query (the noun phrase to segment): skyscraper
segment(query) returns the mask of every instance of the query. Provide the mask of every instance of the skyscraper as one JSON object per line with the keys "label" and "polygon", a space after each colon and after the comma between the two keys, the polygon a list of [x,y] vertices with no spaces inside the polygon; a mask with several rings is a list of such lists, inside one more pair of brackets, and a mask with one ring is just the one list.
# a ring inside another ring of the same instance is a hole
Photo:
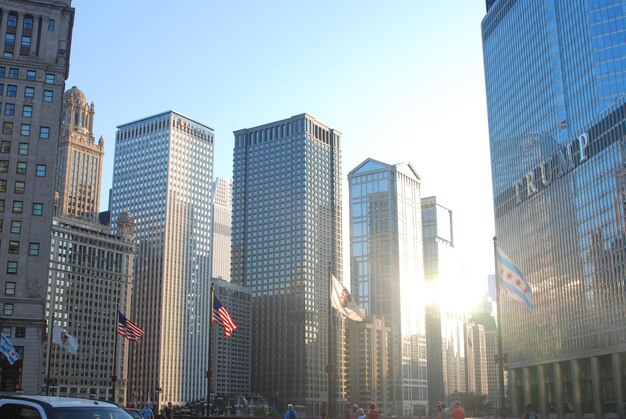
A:
{"label": "skyscraper", "polygon": [[497,244],[520,269],[533,288],[534,309],[530,310],[516,301],[500,295],[505,366],[509,372],[513,413],[519,415],[526,403],[531,403],[545,416],[551,414],[601,417],[616,414],[626,400],[626,387],[623,380],[626,363],[626,306],[624,281],[626,253],[625,185],[626,79],[624,48],[626,41],[626,2],[622,0],[586,1],[498,0],[489,7],[482,26]]}
{"label": "skyscraper", "polygon": [[422,244],[422,220],[420,191],[421,179],[413,167],[408,163],[390,165],[371,159],[367,159],[348,174],[350,193],[350,236],[351,290],[360,306],[365,309],[367,314],[382,317],[390,328],[388,348],[390,385],[389,392],[390,405],[381,407],[388,414],[408,416],[425,415],[428,407],[427,385],[425,318],[425,292]]}
{"label": "skyscraper", "polygon": [[59,195],[60,215],[66,215],[83,218],[94,221],[98,218],[99,210],[102,164],[104,153],[104,141],[102,137],[96,143],[93,131],[93,123],[95,114],[94,103],[89,104],[83,92],[74,86],[63,95],[63,116],[60,135],[55,188]]}
{"label": "skyscraper", "polygon": [[211,232],[212,236],[211,245],[211,255],[212,277],[220,278],[230,282],[231,276],[231,238],[232,216],[232,181],[222,178],[217,178],[213,184],[211,203],[211,211],[212,221]]}
{"label": "skyscraper", "polygon": [[[300,414],[315,416],[327,411],[328,391],[326,367],[331,353],[333,383],[330,394],[332,404],[343,406],[345,398],[345,360],[342,329],[334,314],[331,327],[333,345],[329,353],[329,272],[340,278],[342,270],[341,239],[341,133],[324,125],[307,114],[301,114],[287,119],[251,128],[235,131],[233,192],[232,282],[248,287],[252,292],[252,391],[273,400],[282,408],[288,403],[301,404]],[[333,406],[332,411],[339,415],[339,406]]]}
{"label": "skyscraper", "polygon": [[[205,399],[207,386],[210,274],[210,206],[214,135],[212,129],[174,111],[170,111],[119,126],[116,137],[111,214],[112,223],[123,210],[132,213],[137,225],[136,231],[137,247],[133,288],[133,308],[127,317],[146,331],[141,344],[132,345],[130,357],[131,367],[128,389],[130,401],[160,400],[176,403]],[[119,227],[113,224],[114,231]]]}
{"label": "skyscraper", "polygon": [[[11,367],[3,357],[0,361],[2,372],[1,390],[14,390],[18,387],[31,394],[40,393],[43,382],[42,374],[45,306],[53,211],[54,181],[64,87],[68,74],[74,12],[70,0],[44,1],[24,1],[17,2],[1,1],[0,6],[0,37],[3,41],[2,58],[0,65],[0,92],[3,96],[2,103],[0,149],[0,268],[4,274],[0,276],[0,321],[3,333],[11,331],[12,341],[22,358]],[[28,251],[33,245],[39,249],[36,255]]]}
{"label": "skyscraper", "polygon": [[424,274],[428,292],[428,303],[426,309],[426,327],[428,366],[428,396],[431,414],[438,401],[446,400],[448,395],[458,389],[446,387],[446,364],[444,358],[444,345],[446,337],[442,335],[442,319],[447,318],[442,315],[448,307],[442,307],[445,300],[445,293],[451,280],[455,279],[454,262],[453,218],[452,211],[440,204],[435,196],[422,198],[422,230],[424,254]]}

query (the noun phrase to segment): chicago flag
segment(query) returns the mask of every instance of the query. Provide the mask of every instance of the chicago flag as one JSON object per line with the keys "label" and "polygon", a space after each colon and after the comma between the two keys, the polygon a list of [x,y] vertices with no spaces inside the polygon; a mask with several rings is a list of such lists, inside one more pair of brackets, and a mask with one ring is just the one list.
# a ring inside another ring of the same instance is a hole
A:
{"label": "chicago flag", "polygon": [[498,273],[497,272],[498,278],[503,289],[514,299],[525,304],[529,309],[533,309],[532,290],[530,284],[526,281],[518,267],[498,248],[496,246]]}

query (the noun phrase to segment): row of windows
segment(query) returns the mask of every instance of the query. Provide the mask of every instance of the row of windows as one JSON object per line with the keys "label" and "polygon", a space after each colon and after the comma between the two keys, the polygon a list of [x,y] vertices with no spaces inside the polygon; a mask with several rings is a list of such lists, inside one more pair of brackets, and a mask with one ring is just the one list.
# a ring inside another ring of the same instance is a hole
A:
{"label": "row of windows", "polygon": [[[22,161],[18,161],[16,167],[16,174],[25,175],[27,174],[27,162]],[[46,177],[47,164],[36,164],[36,177]],[[9,173],[9,160],[0,160],[0,173]]]}
{"label": "row of windows", "polygon": [[[6,93],[5,90],[5,84],[0,82],[0,96],[6,95],[8,97],[17,97],[17,85],[9,84],[6,85]],[[32,86],[25,86],[24,89],[23,99],[35,99],[35,88]],[[43,101],[48,103],[53,101],[54,97],[54,92],[51,90],[44,90],[43,97]]]}
{"label": "row of windows", "polygon": [[[17,28],[18,17],[16,13],[12,11],[7,17],[7,28]],[[33,15],[25,15],[23,21],[22,26],[23,30],[28,31],[32,31],[33,27]],[[48,31],[53,32],[55,29],[56,23],[55,19],[48,19]]]}
{"label": "row of windows", "polygon": [[[40,243],[32,242],[30,244],[29,242],[29,247],[28,254],[31,256],[39,256],[40,247]],[[20,242],[11,240],[9,243],[8,253],[11,254],[19,254],[20,244]]]}
{"label": "row of windows", "polygon": [[[3,122],[2,129],[2,134],[9,135],[13,134],[13,122]],[[32,128],[31,124],[27,124],[23,123],[20,127],[20,136],[30,136]],[[40,127],[39,132],[39,139],[50,139],[50,127]]]}
{"label": "row of windows", "polygon": [[[1,329],[1,333],[8,338],[25,338],[26,332],[26,328],[24,327],[14,327],[16,328],[8,327],[2,327]],[[12,283],[13,289],[13,294],[7,294],[5,285],[5,295],[14,295],[15,293],[15,282],[8,282],[7,285]],[[13,330],[15,331],[13,334]]]}
{"label": "row of windows", "polygon": [[[26,187],[25,181],[15,181],[14,188],[14,193],[17,194],[24,194],[25,192],[25,185]],[[7,187],[8,181],[5,179],[0,179],[0,192],[7,192]]]}
{"label": "row of windows", "polygon": [[[10,153],[11,149],[11,142],[9,141],[0,141],[0,153]],[[29,151],[29,144],[27,143],[19,143],[18,148],[18,154],[21,155],[28,155]],[[49,136],[49,132],[48,130],[48,134]]]}
{"label": "row of windows", "polygon": [[[14,200],[12,206],[12,214],[23,214],[23,201],[19,200]],[[33,215],[41,215],[43,208],[40,204],[34,205],[33,206]],[[0,213],[3,213],[5,209],[5,200],[0,198]]]}

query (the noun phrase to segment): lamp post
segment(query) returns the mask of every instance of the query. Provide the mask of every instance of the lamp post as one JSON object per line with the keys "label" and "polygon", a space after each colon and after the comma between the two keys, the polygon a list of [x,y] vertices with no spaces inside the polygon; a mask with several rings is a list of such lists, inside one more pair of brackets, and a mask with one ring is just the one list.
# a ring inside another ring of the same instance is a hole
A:
{"label": "lamp post", "polygon": [[156,402],[156,412],[154,412],[155,417],[159,412],[159,396],[162,390],[161,390],[160,386],[154,390]]}

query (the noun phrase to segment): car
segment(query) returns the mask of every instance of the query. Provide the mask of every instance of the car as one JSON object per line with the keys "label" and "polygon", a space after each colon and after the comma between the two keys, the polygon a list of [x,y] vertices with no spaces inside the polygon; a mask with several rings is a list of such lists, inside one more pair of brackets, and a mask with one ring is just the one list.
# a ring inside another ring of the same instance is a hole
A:
{"label": "car", "polygon": [[113,403],[99,400],[63,397],[32,395],[13,395],[9,396],[3,395],[0,398],[0,418],[5,419],[21,419],[25,418],[32,419],[134,419],[134,417],[124,409]]}
{"label": "car", "polygon": [[126,409],[126,410],[133,418],[138,419],[143,419],[143,417],[141,414],[139,409],[129,408]]}

